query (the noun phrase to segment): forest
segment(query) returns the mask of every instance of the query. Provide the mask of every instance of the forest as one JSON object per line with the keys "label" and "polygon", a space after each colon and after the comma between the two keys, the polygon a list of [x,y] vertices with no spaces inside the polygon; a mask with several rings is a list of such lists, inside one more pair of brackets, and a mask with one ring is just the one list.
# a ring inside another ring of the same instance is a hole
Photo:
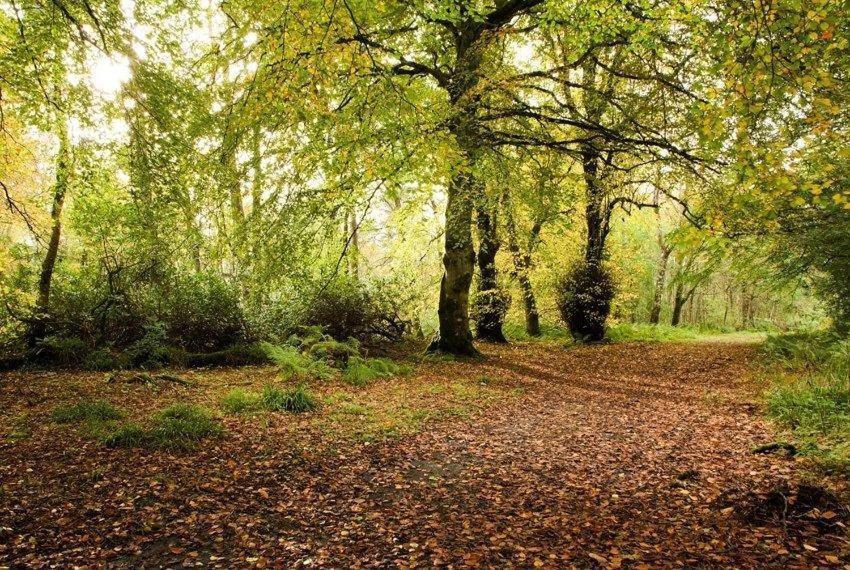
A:
{"label": "forest", "polygon": [[850,63],[850,0],[199,0],[0,0],[0,568],[94,565],[108,567],[837,567],[850,565]]}

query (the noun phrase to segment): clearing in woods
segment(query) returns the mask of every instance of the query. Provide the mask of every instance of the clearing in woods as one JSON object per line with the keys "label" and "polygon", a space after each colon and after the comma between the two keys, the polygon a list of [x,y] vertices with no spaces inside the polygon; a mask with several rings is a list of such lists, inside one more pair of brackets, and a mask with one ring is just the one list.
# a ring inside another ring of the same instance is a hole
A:
{"label": "clearing in woods", "polygon": [[[358,390],[331,383],[315,387],[324,402],[319,412],[297,416],[285,414],[223,415],[224,437],[204,441],[192,452],[108,449],[81,432],[49,422],[52,408],[90,395],[103,398],[133,413],[183,400],[215,407],[224,391],[235,386],[262,386],[274,372],[263,367],[189,373],[190,385],[146,386],[106,384],[102,375],[78,373],[12,373],[0,378],[0,406],[6,412],[0,444],[0,563],[30,566],[84,564],[167,566],[179,565],[488,566],[795,566],[838,565],[844,562],[843,508],[831,496],[805,484],[800,462],[783,454],[754,454],[753,448],[777,438],[758,410],[759,392],[747,371],[755,349],[750,344],[714,343],[617,344],[569,349],[543,343],[484,347],[485,360],[419,363],[411,376],[381,380]],[[14,432],[24,416],[37,426],[24,433]]]}

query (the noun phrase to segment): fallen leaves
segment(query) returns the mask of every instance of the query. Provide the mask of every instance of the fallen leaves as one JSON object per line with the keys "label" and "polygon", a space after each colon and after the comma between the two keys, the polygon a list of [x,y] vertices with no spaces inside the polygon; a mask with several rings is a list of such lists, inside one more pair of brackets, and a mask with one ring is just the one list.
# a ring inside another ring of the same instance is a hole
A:
{"label": "fallen leaves", "polygon": [[[413,377],[378,383],[339,405],[358,406],[357,413],[331,418],[333,406],[311,418],[226,418],[227,436],[188,454],[106,449],[92,443],[69,444],[69,434],[48,425],[25,440],[0,442],[0,562],[26,566],[98,564],[169,566],[479,566],[648,568],[662,566],[837,566],[847,560],[843,534],[824,530],[842,524],[843,508],[826,502],[784,520],[742,518],[744,496],[765,496],[780,487],[799,497],[799,464],[781,454],[752,455],[753,446],[776,437],[752,407],[740,404],[753,398],[745,378],[751,348],[729,345],[672,344],[595,346],[570,350],[543,344],[485,348],[487,359],[422,365]],[[140,386],[110,383],[106,397],[129,410],[161,405],[147,400],[182,395],[213,401],[222,376],[195,372],[191,388],[178,385],[154,393]],[[55,377],[31,375],[0,385],[0,405],[17,413],[12,388],[23,384],[48,410],[50,402],[79,396],[86,382],[70,393]],[[337,433],[351,422],[383,422],[389,412],[410,401],[429,414],[397,416],[410,423],[401,436],[364,441]],[[472,405],[485,395],[509,392],[516,396],[494,398],[461,414],[440,415],[440,406]],[[457,382],[457,378],[488,377],[487,392]],[[262,382],[262,368],[236,371],[243,385],[254,374]]]}

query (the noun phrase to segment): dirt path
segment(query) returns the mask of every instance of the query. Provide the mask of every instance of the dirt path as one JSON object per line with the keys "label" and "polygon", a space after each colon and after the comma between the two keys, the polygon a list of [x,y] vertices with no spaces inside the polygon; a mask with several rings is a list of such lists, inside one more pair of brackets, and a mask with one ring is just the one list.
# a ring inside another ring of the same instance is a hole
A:
{"label": "dirt path", "polygon": [[433,565],[518,567],[667,566],[842,566],[845,537],[807,519],[774,519],[767,503],[758,503],[770,489],[789,487],[792,501],[801,476],[793,458],[751,454],[752,447],[775,439],[754,404],[755,396],[744,375],[755,348],[743,344],[629,344],[566,349],[544,345],[488,348],[485,362],[437,364],[431,374],[479,374],[510,379],[523,387],[523,395],[468,419],[441,422],[416,435],[376,444],[353,444],[319,448],[224,442],[181,457],[133,457],[140,452],[103,450],[95,444],[80,450],[45,449],[42,456],[10,459],[11,446],[0,446],[4,490],[0,505],[0,564],[85,563],[158,567],[180,565],[429,566]]}

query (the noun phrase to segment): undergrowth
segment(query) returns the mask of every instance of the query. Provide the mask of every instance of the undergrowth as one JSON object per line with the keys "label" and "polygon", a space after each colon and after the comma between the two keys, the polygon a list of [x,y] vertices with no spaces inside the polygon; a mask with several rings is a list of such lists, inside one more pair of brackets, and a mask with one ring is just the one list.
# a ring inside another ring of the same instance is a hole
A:
{"label": "undergrowth", "polygon": [[773,381],[766,397],[768,414],[788,431],[797,444],[800,452],[812,456],[826,468],[850,472],[850,339],[823,332],[805,332],[769,337],[763,346],[762,351],[769,365],[767,372]]}

